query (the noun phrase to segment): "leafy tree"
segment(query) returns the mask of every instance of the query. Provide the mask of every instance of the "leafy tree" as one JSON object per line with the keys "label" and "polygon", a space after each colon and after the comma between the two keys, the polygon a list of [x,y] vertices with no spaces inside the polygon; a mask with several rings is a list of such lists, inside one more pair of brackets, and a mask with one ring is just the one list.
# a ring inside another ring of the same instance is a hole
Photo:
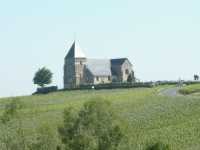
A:
{"label": "leafy tree", "polygon": [[145,150],[172,150],[169,145],[164,143],[160,141],[155,142],[151,143],[150,143],[147,145]]}
{"label": "leafy tree", "polygon": [[78,150],[76,149],[82,150],[87,149],[100,150],[125,149],[126,147],[126,143],[128,140],[128,135],[129,125],[127,121],[117,115],[111,106],[111,103],[100,98],[96,98],[93,100],[91,100],[85,103],[83,108],[78,112],[74,108],[69,108],[64,111],[64,116],[63,125],[60,126],[58,130],[61,136],[61,140],[65,145],[65,149]]}
{"label": "leafy tree", "polygon": [[25,105],[23,101],[18,97],[14,98],[13,98],[11,102],[11,103],[6,105],[5,110],[1,119],[2,122],[5,123],[9,121],[10,121],[11,118],[14,117],[19,114],[21,109],[25,107]]}
{"label": "leafy tree", "polygon": [[132,82],[132,78],[130,73],[127,79],[127,82]]}
{"label": "leafy tree", "polygon": [[195,81],[199,79],[199,76],[198,75],[194,75],[194,79]]}
{"label": "leafy tree", "polygon": [[29,149],[32,150],[54,150],[56,149],[59,142],[58,137],[57,139],[57,134],[56,132],[50,124],[46,123],[41,125],[38,127],[38,135],[37,142],[35,143],[31,143],[33,144],[29,145]]}
{"label": "leafy tree", "polygon": [[[26,140],[26,138],[23,126],[23,114],[24,116],[23,108],[25,107],[24,102],[19,98],[17,97],[12,99],[11,103],[6,105],[5,110],[1,118],[2,127],[4,132],[4,137],[3,141],[5,144],[6,149],[14,149],[16,150],[25,149],[27,145]],[[9,134],[5,132],[9,132],[9,131],[4,129],[8,127],[10,128],[8,129],[14,131]]]}
{"label": "leafy tree", "polygon": [[52,81],[53,74],[50,70],[45,67],[43,67],[43,68],[38,70],[35,74],[33,80],[34,84],[36,84],[42,87],[43,89],[45,84],[49,84],[53,82]]}

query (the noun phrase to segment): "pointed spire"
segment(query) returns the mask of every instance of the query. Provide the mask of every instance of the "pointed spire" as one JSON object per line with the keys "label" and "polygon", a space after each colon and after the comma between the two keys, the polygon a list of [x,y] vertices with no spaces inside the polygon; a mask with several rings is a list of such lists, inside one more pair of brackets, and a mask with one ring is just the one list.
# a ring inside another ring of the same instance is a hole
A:
{"label": "pointed spire", "polygon": [[86,58],[85,54],[83,53],[81,49],[76,42],[74,42],[69,51],[65,58]]}

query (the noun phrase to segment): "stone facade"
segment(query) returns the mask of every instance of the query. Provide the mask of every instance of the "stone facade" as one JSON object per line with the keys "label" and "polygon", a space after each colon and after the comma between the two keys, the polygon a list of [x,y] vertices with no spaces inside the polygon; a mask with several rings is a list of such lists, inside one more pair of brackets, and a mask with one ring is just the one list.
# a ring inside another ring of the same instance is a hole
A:
{"label": "stone facade", "polygon": [[135,78],[134,76],[134,72],[132,69],[132,65],[127,58],[111,59],[102,59],[98,60],[91,59],[87,59],[76,42],[74,42],[67,55],[64,60],[64,76],[63,81],[64,79],[64,85],[67,84],[74,84],[89,83],[93,83],[97,84],[102,83],[108,83],[113,82],[111,81],[116,78],[117,82],[126,82],[129,74],[133,77],[133,83]]}

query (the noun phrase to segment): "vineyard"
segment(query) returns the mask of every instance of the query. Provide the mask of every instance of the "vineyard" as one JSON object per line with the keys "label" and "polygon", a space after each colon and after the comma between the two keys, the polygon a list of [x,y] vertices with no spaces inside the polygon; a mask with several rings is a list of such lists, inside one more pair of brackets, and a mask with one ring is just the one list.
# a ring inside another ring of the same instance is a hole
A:
{"label": "vineyard", "polygon": [[179,90],[180,93],[185,94],[191,94],[195,93],[200,92],[200,84],[195,84],[197,85],[191,85],[183,87],[182,86]]}
{"label": "vineyard", "polygon": [[[19,98],[24,102],[25,106],[23,110],[23,117],[21,117],[21,125],[11,121],[7,124],[1,124],[0,133],[0,149],[5,149],[4,137],[15,136],[16,128],[20,125],[23,127],[24,135],[29,143],[34,139],[36,127],[42,124],[49,123],[57,132],[57,126],[61,123],[63,115],[63,110],[68,107],[73,107],[77,110],[83,107],[84,103],[92,98],[99,97],[106,99],[112,103],[112,107],[116,110],[119,115],[127,119],[130,124],[132,129],[131,138],[131,148],[137,150],[142,150],[148,142],[159,140],[170,145],[173,150],[179,150],[200,149],[200,125],[200,97],[188,97],[182,96],[178,97],[162,96],[158,95],[158,93],[171,86],[160,86],[152,88],[119,89],[105,90],[88,90],[72,91],[52,93],[45,95],[40,95],[24,96]],[[0,98],[0,116],[2,116],[5,110],[5,106],[11,102],[13,98]]]}

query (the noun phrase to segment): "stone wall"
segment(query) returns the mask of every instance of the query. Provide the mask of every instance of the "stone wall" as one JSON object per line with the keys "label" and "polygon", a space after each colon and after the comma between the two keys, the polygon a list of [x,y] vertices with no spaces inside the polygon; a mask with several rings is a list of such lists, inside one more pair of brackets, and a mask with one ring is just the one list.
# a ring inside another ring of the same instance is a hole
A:
{"label": "stone wall", "polygon": [[123,80],[122,75],[123,77],[123,74],[122,69],[120,65],[112,65],[112,68],[117,74],[118,75],[116,79],[117,79],[117,82],[122,82]]}
{"label": "stone wall", "polygon": [[123,76],[123,82],[127,82],[127,79],[128,77],[130,73],[132,77],[132,67],[128,60],[126,59],[123,64],[121,68],[122,68]]}
{"label": "stone wall", "polygon": [[110,83],[111,81],[111,80],[110,76],[95,76],[94,78],[94,82],[95,84],[104,83]]}
{"label": "stone wall", "polygon": [[87,83],[94,83],[94,76],[87,68],[87,75],[88,79],[87,77]]}
{"label": "stone wall", "polygon": [[64,72],[64,76],[63,81],[64,79],[64,84],[75,84],[86,83],[86,58],[67,58],[65,59]]}

